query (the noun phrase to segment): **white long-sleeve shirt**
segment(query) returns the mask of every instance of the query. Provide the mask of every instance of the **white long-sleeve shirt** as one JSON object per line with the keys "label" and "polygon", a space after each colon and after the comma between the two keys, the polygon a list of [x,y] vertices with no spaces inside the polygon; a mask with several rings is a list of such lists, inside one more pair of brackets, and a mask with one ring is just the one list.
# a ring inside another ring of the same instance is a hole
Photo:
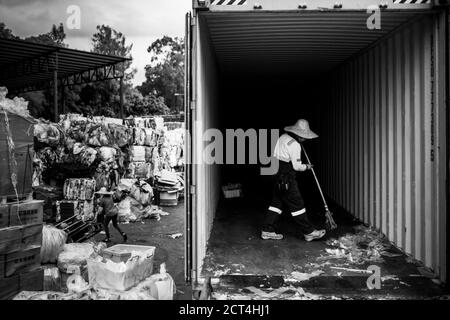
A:
{"label": "white long-sleeve shirt", "polygon": [[293,138],[287,134],[281,135],[276,144],[274,151],[274,157],[279,160],[287,162],[291,162],[295,171],[305,171],[307,168],[307,166],[301,162],[301,145]]}

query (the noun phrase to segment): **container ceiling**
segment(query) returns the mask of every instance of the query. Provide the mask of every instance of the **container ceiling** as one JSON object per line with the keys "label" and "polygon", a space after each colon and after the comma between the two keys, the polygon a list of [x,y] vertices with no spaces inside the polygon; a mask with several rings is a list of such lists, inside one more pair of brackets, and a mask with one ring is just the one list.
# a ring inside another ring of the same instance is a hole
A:
{"label": "container ceiling", "polygon": [[381,11],[381,30],[368,30],[366,21],[370,15],[364,11],[328,12],[233,12],[226,13],[220,12],[200,12],[201,16],[205,19],[216,55],[222,71],[245,73],[300,73],[314,74],[326,72],[336,67],[343,62],[412,19],[429,11]]}

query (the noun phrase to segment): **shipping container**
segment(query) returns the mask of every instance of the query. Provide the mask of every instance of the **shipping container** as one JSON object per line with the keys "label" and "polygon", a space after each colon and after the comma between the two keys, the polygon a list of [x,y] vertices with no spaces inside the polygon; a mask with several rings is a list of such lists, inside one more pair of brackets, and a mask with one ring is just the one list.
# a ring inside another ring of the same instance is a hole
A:
{"label": "shipping container", "polygon": [[[191,135],[187,142],[187,183],[186,194],[187,216],[186,275],[194,284],[201,282],[208,244],[216,241],[210,237],[214,224],[225,223],[223,219],[215,219],[221,210],[233,220],[233,206],[240,206],[241,202],[229,203],[223,209],[221,187],[228,183],[243,183],[243,193],[263,215],[270,196],[269,181],[260,173],[261,161],[234,164],[225,162],[235,156],[229,149],[220,154],[225,163],[204,163],[204,152],[216,130],[226,135],[227,129],[281,129],[301,118],[308,119],[313,130],[319,134],[317,141],[307,143],[307,147],[325,192],[334,205],[383,233],[398,247],[431,268],[442,281],[446,282],[448,251],[448,121],[449,29],[448,8],[444,1],[365,1],[219,0],[203,1],[193,0],[193,13],[186,14],[186,128]],[[226,246],[241,237],[230,229],[228,240],[216,245]],[[258,228],[258,221],[250,220],[254,229]],[[273,272],[260,266],[254,270]],[[269,137],[259,136],[259,143]],[[262,256],[259,264],[265,264]]]}

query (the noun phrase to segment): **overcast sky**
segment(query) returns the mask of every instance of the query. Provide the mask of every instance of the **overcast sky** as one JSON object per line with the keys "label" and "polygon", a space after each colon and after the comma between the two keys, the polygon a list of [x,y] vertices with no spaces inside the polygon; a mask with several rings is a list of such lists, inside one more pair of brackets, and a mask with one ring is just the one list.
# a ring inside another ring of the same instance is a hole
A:
{"label": "overcast sky", "polygon": [[[123,33],[127,39],[127,44],[133,43],[133,67],[139,69],[134,81],[136,86],[145,80],[145,66],[149,61],[149,55],[146,50],[154,40],[164,35],[184,37],[185,14],[191,9],[192,0],[0,0],[0,22],[4,22],[17,36],[24,37],[48,32],[53,24],[64,23],[67,36],[66,41],[72,49],[91,50],[91,37],[95,33],[97,25],[105,24]],[[77,5],[81,11],[81,28],[77,30],[71,30],[67,28],[66,23],[70,15],[66,9],[71,5]]]}

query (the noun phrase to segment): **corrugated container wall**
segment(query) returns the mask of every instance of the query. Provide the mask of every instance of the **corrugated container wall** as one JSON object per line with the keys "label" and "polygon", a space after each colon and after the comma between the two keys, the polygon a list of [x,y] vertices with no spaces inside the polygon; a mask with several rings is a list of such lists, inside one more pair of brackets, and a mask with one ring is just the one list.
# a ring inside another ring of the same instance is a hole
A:
{"label": "corrugated container wall", "polygon": [[445,20],[442,15],[429,14],[397,30],[343,65],[328,78],[327,90],[330,94],[322,105],[323,124],[321,141],[324,145],[321,157],[322,167],[319,178],[325,181],[325,192],[342,207],[366,223],[381,231],[399,247],[433,269],[445,282],[446,218],[445,196],[446,158],[444,52]]}
{"label": "corrugated container wall", "polygon": [[209,38],[208,28],[204,27],[205,20],[199,17],[193,36],[193,47],[197,55],[196,64],[192,67],[196,69],[195,74],[197,78],[192,83],[198,85],[193,87],[194,95],[194,104],[193,119],[194,121],[192,139],[195,146],[204,146],[201,148],[194,148],[193,161],[194,172],[193,173],[193,183],[196,187],[196,191],[194,196],[192,213],[193,215],[193,226],[192,233],[194,238],[192,246],[196,249],[192,258],[193,264],[192,269],[199,274],[206,251],[206,246],[212,227],[216,209],[220,195],[220,178],[218,165],[214,164],[210,165],[203,163],[203,150],[207,143],[204,139],[204,133],[209,129],[218,127],[218,74],[218,69]]}

